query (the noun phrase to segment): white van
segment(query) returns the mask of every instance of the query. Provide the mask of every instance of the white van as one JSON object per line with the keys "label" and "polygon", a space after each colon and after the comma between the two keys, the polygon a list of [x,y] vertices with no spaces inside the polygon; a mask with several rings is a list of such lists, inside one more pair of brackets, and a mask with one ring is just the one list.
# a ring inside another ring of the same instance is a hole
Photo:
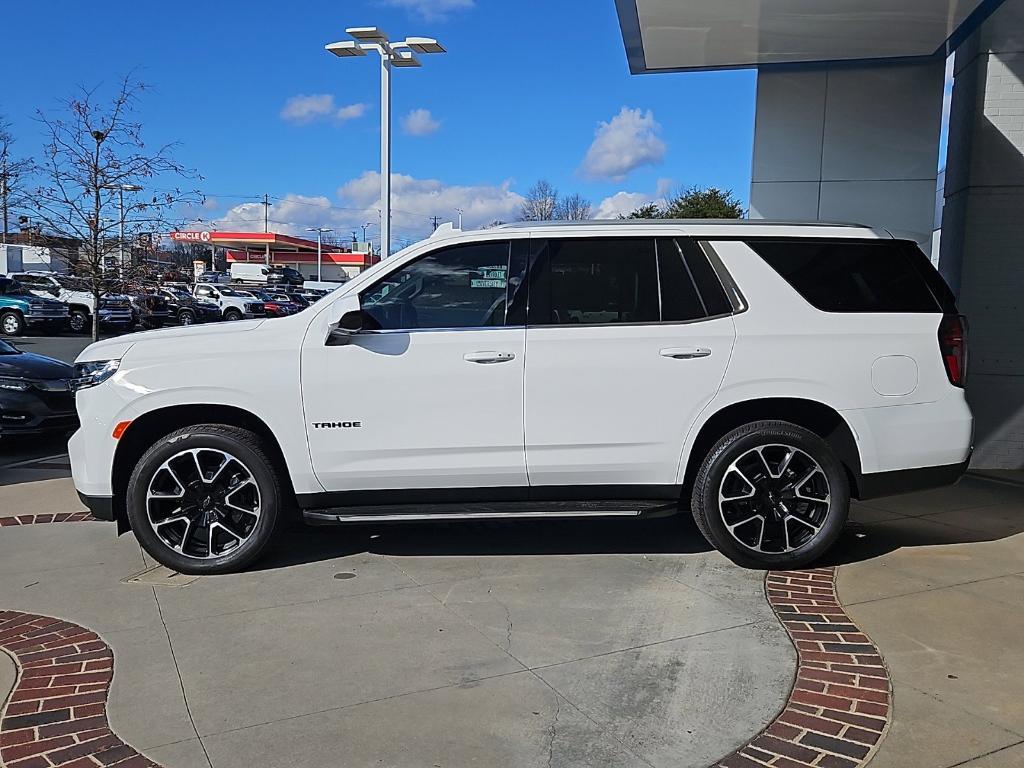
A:
{"label": "white van", "polygon": [[230,266],[230,274],[232,282],[267,283],[270,269],[267,265],[256,263],[232,263]]}

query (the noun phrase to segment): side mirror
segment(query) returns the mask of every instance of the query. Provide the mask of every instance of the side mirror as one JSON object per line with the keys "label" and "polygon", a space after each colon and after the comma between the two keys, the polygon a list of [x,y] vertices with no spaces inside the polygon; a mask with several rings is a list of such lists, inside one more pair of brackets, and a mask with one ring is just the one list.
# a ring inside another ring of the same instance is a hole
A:
{"label": "side mirror", "polygon": [[331,329],[326,342],[326,346],[342,346],[350,344],[356,335],[366,331],[379,330],[379,326],[372,317],[358,308],[345,313],[340,319],[336,326]]}

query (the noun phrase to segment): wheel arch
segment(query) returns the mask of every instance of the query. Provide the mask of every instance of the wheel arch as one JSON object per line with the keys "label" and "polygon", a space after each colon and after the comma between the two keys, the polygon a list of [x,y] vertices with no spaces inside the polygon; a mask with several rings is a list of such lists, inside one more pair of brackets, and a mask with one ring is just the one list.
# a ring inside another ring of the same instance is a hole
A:
{"label": "wheel arch", "polygon": [[118,441],[112,465],[113,514],[121,533],[129,529],[126,508],[127,487],[132,472],[143,455],[155,441],[175,430],[197,424],[222,424],[246,429],[260,436],[264,441],[266,449],[278,472],[290,509],[295,509],[295,493],[284,453],[274,433],[262,419],[251,412],[240,407],[220,404],[184,404],[167,406],[155,409],[135,418]]}
{"label": "wheel arch", "polygon": [[741,401],[722,407],[703,422],[688,452],[683,480],[682,498],[686,504],[702,462],[716,442],[731,430],[748,423],[764,420],[779,420],[791,422],[816,434],[829,444],[847,473],[852,497],[859,498],[859,481],[861,474],[861,463],[859,449],[853,431],[839,412],[830,406],[811,399],[787,397],[772,397]]}

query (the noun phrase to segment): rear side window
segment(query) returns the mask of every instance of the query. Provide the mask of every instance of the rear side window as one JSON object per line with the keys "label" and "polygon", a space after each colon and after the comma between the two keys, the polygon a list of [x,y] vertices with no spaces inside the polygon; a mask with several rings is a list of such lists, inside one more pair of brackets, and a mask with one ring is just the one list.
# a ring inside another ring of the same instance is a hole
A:
{"label": "rear side window", "polygon": [[[902,241],[882,240],[760,240],[748,241],[748,245],[758,254],[813,306],[822,311],[844,313],[936,313],[942,311],[945,302],[936,296],[922,272],[922,266],[914,256],[920,253],[915,244]],[[941,282],[941,278],[935,273],[934,278]]]}
{"label": "rear side window", "polygon": [[643,323],[656,322],[660,319],[657,270],[653,238],[594,238],[582,239],[549,240],[544,243],[535,263],[529,297],[529,325],[539,325]]}

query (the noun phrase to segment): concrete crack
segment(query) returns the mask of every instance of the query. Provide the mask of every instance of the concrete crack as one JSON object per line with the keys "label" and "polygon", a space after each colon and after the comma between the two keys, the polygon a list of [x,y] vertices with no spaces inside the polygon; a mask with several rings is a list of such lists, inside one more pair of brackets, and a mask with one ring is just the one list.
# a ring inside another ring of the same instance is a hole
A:
{"label": "concrete crack", "polygon": [[557,733],[557,729],[560,712],[560,706],[561,698],[556,692],[555,699],[556,706],[554,716],[551,724],[548,745],[548,750],[547,767],[552,768],[553,762],[553,750]]}

